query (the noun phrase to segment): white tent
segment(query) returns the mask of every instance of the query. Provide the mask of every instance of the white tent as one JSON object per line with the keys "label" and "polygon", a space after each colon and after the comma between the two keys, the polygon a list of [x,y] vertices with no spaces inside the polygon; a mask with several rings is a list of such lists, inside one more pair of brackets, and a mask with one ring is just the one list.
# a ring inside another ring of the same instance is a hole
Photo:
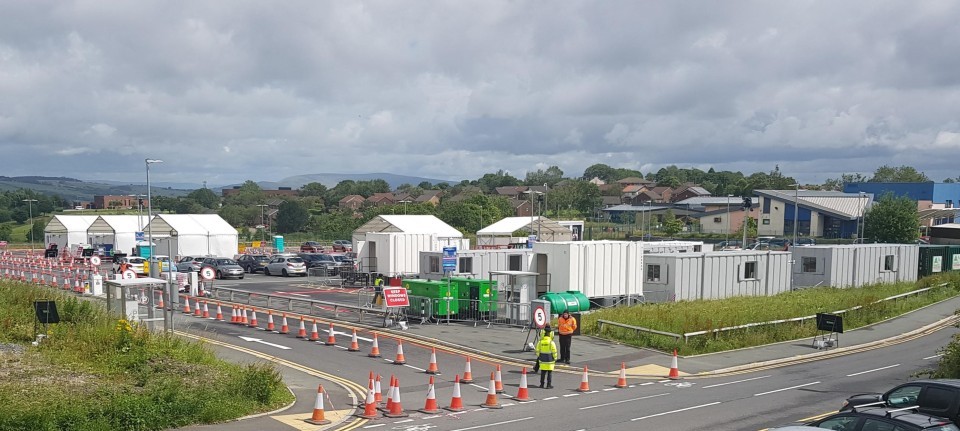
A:
{"label": "white tent", "polygon": [[571,230],[555,221],[543,217],[535,216],[531,217],[506,217],[476,232],[479,247],[506,246],[512,243],[526,242],[528,238],[512,237],[513,233],[517,231],[525,231],[538,236],[540,241],[552,242],[559,241],[569,241],[573,239]]}
{"label": "white tent", "polygon": [[110,244],[116,252],[130,254],[136,245],[136,232],[143,232],[147,225],[149,220],[147,216],[127,215],[104,215],[97,218],[90,226],[87,231],[89,236],[92,240],[92,244],[97,245]]}
{"label": "white tent", "polygon": [[155,253],[159,255],[168,254],[172,256],[210,256],[233,257],[238,253],[238,231],[217,214],[157,214],[146,229],[148,233],[152,230],[152,234],[156,248]]}
{"label": "white tent", "polygon": [[51,243],[55,243],[62,250],[73,244],[88,244],[89,240],[87,230],[98,217],[96,216],[74,215],[56,215],[48,223],[44,230],[44,234],[45,246]]}

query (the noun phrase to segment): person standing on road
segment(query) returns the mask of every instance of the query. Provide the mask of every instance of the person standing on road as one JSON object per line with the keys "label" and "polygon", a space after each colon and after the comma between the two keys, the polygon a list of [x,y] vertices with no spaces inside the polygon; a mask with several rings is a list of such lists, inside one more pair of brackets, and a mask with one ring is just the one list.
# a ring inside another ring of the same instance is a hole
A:
{"label": "person standing on road", "polygon": [[544,388],[544,382],[546,379],[546,389],[552,389],[552,372],[554,369],[557,356],[557,347],[553,340],[553,334],[549,327],[545,327],[543,336],[538,343],[535,350],[539,364],[539,368],[541,373],[540,378],[540,388]]}
{"label": "person standing on road", "polygon": [[378,274],[375,278],[374,285],[375,294],[373,300],[373,304],[378,306],[382,304],[383,298],[383,289],[382,285],[384,280],[382,274]]}
{"label": "person standing on road", "polygon": [[577,322],[575,318],[570,315],[569,311],[564,311],[558,320],[558,329],[560,345],[559,356],[558,362],[568,364],[570,364],[572,337],[577,328]]}

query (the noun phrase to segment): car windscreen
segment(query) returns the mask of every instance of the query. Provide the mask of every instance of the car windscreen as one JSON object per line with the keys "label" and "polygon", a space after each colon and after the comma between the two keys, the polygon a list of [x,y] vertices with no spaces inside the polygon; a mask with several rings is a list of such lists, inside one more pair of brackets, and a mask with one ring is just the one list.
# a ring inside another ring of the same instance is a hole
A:
{"label": "car windscreen", "polygon": [[270,260],[269,256],[262,255],[260,256],[253,256],[253,259],[257,261],[268,261]]}
{"label": "car windscreen", "polygon": [[340,255],[333,256],[333,257],[336,262],[342,262],[350,260],[344,256]]}
{"label": "car windscreen", "polygon": [[232,259],[220,259],[216,260],[217,265],[237,265],[237,262]]}

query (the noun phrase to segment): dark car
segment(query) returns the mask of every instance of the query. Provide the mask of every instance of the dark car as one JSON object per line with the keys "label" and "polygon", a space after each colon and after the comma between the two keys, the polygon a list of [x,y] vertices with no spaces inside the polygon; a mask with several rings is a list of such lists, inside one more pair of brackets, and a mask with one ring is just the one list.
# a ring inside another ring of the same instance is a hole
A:
{"label": "dark car", "polygon": [[348,240],[335,240],[333,243],[333,251],[338,252],[348,252],[352,251],[352,242]]}
{"label": "dark car", "polygon": [[297,256],[301,257],[306,265],[308,269],[313,268],[320,267],[324,260],[323,256],[327,256],[319,253],[298,253]]}
{"label": "dark car", "polygon": [[316,255],[317,260],[312,267],[319,268],[321,272],[327,275],[338,275],[341,269],[348,267],[352,267],[354,262],[343,253],[332,253],[328,254],[322,254]]}
{"label": "dark car", "polygon": [[214,269],[216,278],[218,279],[233,278],[244,279],[244,270],[235,260],[227,258],[207,258],[202,263],[203,267],[210,267]]}
{"label": "dark car", "polygon": [[882,394],[859,394],[848,397],[840,411],[846,411],[865,404],[878,404],[893,408],[918,406],[920,412],[931,415],[945,418],[955,422],[960,420],[960,379],[923,379],[901,384]]}
{"label": "dark car", "polygon": [[305,241],[300,247],[300,252],[305,253],[319,253],[323,251],[323,246],[319,242],[311,241]]}
{"label": "dark car", "polygon": [[816,242],[814,238],[798,238],[796,242],[796,246],[811,246],[816,245]]}
{"label": "dark car", "polygon": [[880,430],[901,431],[956,431],[960,430],[949,420],[918,412],[915,407],[893,409],[875,406],[871,407],[862,406],[845,412],[840,412],[806,424],[806,425],[831,430],[854,431],[876,431]]}
{"label": "dark car", "polygon": [[243,254],[237,259],[237,263],[242,267],[243,267],[245,272],[250,273],[263,272],[264,268],[271,258],[266,255],[257,255]]}

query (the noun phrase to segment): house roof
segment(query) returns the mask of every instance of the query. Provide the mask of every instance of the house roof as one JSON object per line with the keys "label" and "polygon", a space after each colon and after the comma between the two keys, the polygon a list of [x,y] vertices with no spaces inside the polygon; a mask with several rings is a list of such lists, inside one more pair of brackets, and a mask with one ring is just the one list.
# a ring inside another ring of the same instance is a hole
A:
{"label": "house roof", "polygon": [[653,182],[637,177],[626,177],[628,178],[624,178],[617,181],[616,182],[620,184],[649,184]]}
{"label": "house roof", "polygon": [[755,190],[755,194],[788,203],[793,203],[796,198],[800,207],[804,207],[833,215],[837,217],[852,220],[857,218],[872,205],[873,194],[865,193],[862,198],[860,193],[847,193],[836,191],[802,190]]}
{"label": "house roof", "polygon": [[57,233],[80,232],[86,232],[87,230],[98,217],[99,216],[75,215],[56,215],[48,223],[44,229],[44,233]]}
{"label": "house roof", "polygon": [[644,185],[631,184],[629,185],[628,185],[623,188],[622,193],[633,193],[638,192],[643,189],[644,189]]}
{"label": "house roof", "polygon": [[646,196],[652,200],[659,200],[663,198],[660,194],[652,190],[645,190],[639,193],[638,192],[638,196]]}
{"label": "house roof", "polygon": [[118,233],[131,233],[141,231],[148,223],[149,219],[147,216],[127,215],[103,215],[98,217],[90,226],[87,231],[91,233],[117,234]]}
{"label": "house roof", "polygon": [[569,233],[569,229],[552,220],[543,217],[535,216],[533,217],[506,217],[478,231],[476,235],[501,236],[509,236],[515,231],[523,229],[550,233],[555,232],[562,232]]}
{"label": "house roof", "polygon": [[601,199],[601,203],[604,205],[617,205],[622,204],[622,198],[619,196],[602,196]]}
{"label": "house roof", "polygon": [[742,205],[742,197],[736,196],[726,197],[728,196],[697,196],[674,202],[678,205],[700,206],[715,205],[725,205],[729,202],[731,208],[735,205]]}
{"label": "house roof", "polygon": [[688,191],[692,192],[700,196],[708,196],[712,194],[704,188],[699,186],[691,186],[685,188],[681,190],[678,190],[677,193]]}
{"label": "house roof", "polygon": [[218,215],[214,214],[157,214],[149,225],[154,234],[162,234],[173,235],[175,232],[178,236],[189,235],[237,235],[237,230]]}
{"label": "house roof", "polygon": [[410,201],[412,201],[412,197],[409,193],[403,192],[395,194],[394,195],[394,200],[397,202],[401,202],[405,200]]}
{"label": "house roof", "polygon": [[454,237],[459,238],[463,236],[461,232],[432,215],[381,215],[373,218],[355,231],[359,233],[376,232],[391,232],[421,234],[435,234],[441,237]]}
{"label": "house roof", "polygon": [[415,202],[426,202],[430,200],[435,197],[439,197],[441,190],[425,190],[422,194],[415,199]]}
{"label": "house roof", "polygon": [[611,207],[603,209],[603,211],[614,212],[649,212],[673,208],[669,205],[637,205],[637,206],[626,204],[622,204]]}
{"label": "house roof", "polygon": [[362,197],[364,196],[356,195],[347,195],[340,199],[339,203],[344,204],[342,203],[347,203],[353,201],[358,201],[362,202],[366,199]]}
{"label": "house roof", "polygon": [[518,194],[527,190],[526,186],[505,186],[503,187],[496,187],[495,190],[497,194],[501,195],[514,196]]}
{"label": "house roof", "polygon": [[960,209],[956,208],[949,208],[947,209],[923,209],[919,211],[919,217],[920,221],[927,220],[945,218],[949,218],[951,217],[956,218],[960,213]]}
{"label": "house roof", "polygon": [[375,193],[367,199],[367,201],[374,202],[375,202],[386,200],[394,201],[394,197],[393,194],[388,192],[389,193]]}
{"label": "house roof", "polygon": [[651,191],[660,195],[662,195],[666,192],[671,192],[673,191],[671,187],[665,186],[660,186],[656,187],[652,187]]}

